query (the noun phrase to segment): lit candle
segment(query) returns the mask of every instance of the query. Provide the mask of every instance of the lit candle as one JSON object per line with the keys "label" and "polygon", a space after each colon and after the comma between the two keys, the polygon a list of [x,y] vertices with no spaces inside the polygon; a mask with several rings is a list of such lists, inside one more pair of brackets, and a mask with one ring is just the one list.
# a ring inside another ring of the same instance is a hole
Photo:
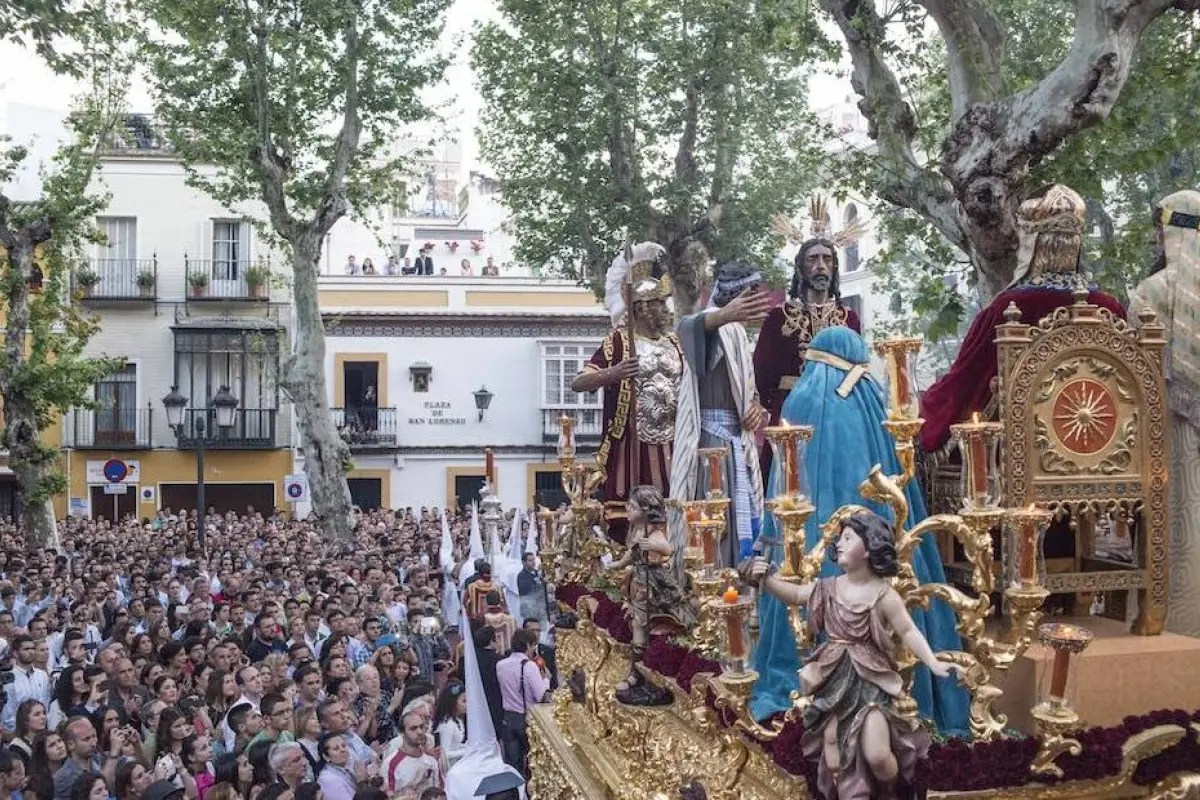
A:
{"label": "lit candle", "polygon": [[905,410],[910,404],[908,360],[908,351],[903,347],[897,347],[892,350],[896,388],[896,398],[898,406],[896,410],[898,415],[905,416],[907,412]]}
{"label": "lit candle", "polygon": [[[734,659],[741,659],[746,657],[746,650],[742,627],[742,621],[740,615],[735,613],[726,614],[726,631],[729,656]],[[732,605],[738,603],[739,595],[735,587],[730,586],[723,595],[723,599],[726,604]]]}
{"label": "lit candle", "polygon": [[488,484],[494,487],[494,455],[491,448],[485,448],[485,473]]}
{"label": "lit candle", "polygon": [[715,565],[715,548],[714,533],[712,529],[706,526],[702,529],[701,534],[704,566],[709,567]]}
{"label": "lit candle", "polygon": [[721,463],[722,455],[708,453],[710,493],[714,495],[719,495],[723,493],[723,489]]}
{"label": "lit candle", "polygon": [[1050,693],[1050,701],[1056,705],[1061,705],[1065,699],[1066,688],[1069,673],[1070,651],[1064,648],[1054,648],[1054,654]]}
{"label": "lit candle", "polygon": [[[1031,514],[1021,520],[1021,534],[1019,551],[1020,579],[1027,585],[1033,585],[1037,580],[1037,571],[1036,567],[1037,557],[1038,519]],[[1035,506],[1031,505],[1028,510],[1033,513]]]}
{"label": "lit candle", "polygon": [[[799,465],[796,456],[796,439],[786,435],[783,439],[783,454],[787,491],[791,495],[799,494]],[[790,429],[792,425],[784,421],[783,426]]]}
{"label": "lit candle", "polygon": [[[986,497],[988,476],[987,468],[987,448],[982,428],[976,430],[969,436],[970,462],[968,466],[971,471],[971,487],[974,494],[978,497]],[[972,425],[981,425],[979,412],[972,412]]]}

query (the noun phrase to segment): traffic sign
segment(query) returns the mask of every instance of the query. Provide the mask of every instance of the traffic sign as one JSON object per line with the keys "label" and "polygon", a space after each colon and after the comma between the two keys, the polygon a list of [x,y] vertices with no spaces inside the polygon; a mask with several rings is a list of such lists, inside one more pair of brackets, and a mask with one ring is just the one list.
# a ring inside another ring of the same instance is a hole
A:
{"label": "traffic sign", "polygon": [[103,474],[106,480],[111,483],[118,484],[125,480],[130,471],[124,461],[117,459],[108,459],[103,466]]}
{"label": "traffic sign", "polygon": [[285,499],[289,503],[308,502],[308,485],[306,476],[303,474],[292,474],[285,477],[284,487]]}
{"label": "traffic sign", "polygon": [[104,493],[107,495],[123,495],[127,493],[128,487],[126,484],[120,483],[113,483],[104,486]]}

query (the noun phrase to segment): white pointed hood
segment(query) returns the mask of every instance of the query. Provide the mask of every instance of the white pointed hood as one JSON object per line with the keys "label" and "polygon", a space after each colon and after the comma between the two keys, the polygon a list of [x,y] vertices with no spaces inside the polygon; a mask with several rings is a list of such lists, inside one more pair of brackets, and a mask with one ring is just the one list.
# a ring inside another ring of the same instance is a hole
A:
{"label": "white pointed hood", "polygon": [[477,505],[473,502],[469,541],[469,550],[466,562],[460,570],[459,582],[461,588],[475,572],[474,561],[484,557],[484,552]]}
{"label": "white pointed hood", "polygon": [[454,564],[453,543],[448,520],[448,514],[444,509],[441,516],[442,530],[442,536],[439,557],[439,563],[444,575],[442,594],[442,612],[445,624],[449,625],[459,618],[461,608],[461,604],[457,587],[452,576]]}
{"label": "white pointed hood", "polygon": [[[472,640],[467,637],[463,647],[465,681],[467,700],[467,731],[466,754],[447,772],[445,789],[448,800],[477,800],[476,791],[481,781],[493,775],[509,774],[520,778],[519,772],[503,762],[500,747],[488,708],[476,652]],[[461,615],[461,631],[470,631],[469,623],[464,609]]]}

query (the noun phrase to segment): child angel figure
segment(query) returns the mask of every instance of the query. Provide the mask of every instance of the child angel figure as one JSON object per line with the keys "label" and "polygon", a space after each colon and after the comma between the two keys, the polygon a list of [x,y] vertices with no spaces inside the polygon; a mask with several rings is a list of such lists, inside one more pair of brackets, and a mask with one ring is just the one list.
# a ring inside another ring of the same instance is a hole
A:
{"label": "child angel figure", "polygon": [[828,556],[843,569],[843,574],[796,586],[769,575],[770,563],[760,557],[750,566],[750,578],[787,605],[807,605],[809,628],[820,643],[801,670],[801,692],[811,700],[803,715],[803,749],[807,757],[819,757],[818,790],[828,800],[871,800],[893,797],[896,781],[912,782],[917,762],[926,756],[930,737],[919,725],[896,714],[895,702],[904,689],[894,651],[894,635],[937,677],[946,677],[954,667],[935,658],[929,643],[914,624],[903,601],[887,580],[899,572],[891,524],[874,512],[859,512],[844,520],[840,538],[829,547]]}

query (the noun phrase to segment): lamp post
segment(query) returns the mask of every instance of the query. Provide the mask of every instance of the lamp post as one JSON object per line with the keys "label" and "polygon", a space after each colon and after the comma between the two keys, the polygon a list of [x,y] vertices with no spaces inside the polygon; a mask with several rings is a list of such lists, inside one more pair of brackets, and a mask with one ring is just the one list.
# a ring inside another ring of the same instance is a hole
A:
{"label": "lamp post", "polygon": [[493,394],[484,385],[473,393],[478,414],[478,421],[482,420],[487,409],[488,409],[493,398]]}
{"label": "lamp post", "polygon": [[[204,452],[207,441],[206,418],[208,413],[206,408],[204,413],[195,416],[192,421],[195,442],[197,476],[196,489],[196,509],[197,543],[202,555],[206,548],[206,508],[204,468]],[[228,386],[221,386],[208,405],[213,410],[219,435],[223,435],[233,426],[239,401],[230,391]],[[179,392],[177,386],[172,386],[171,392],[162,400],[167,416],[168,424],[175,432],[177,439],[182,440],[184,435],[185,415],[188,399]]]}

